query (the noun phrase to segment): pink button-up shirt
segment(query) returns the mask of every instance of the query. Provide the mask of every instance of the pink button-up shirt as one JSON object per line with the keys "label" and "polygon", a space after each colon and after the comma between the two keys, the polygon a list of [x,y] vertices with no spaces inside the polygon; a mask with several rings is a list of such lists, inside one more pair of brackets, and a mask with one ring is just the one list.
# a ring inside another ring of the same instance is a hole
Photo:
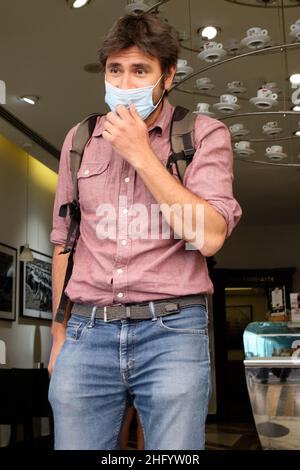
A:
{"label": "pink button-up shirt", "polygon": [[[213,286],[209,276],[205,257],[197,250],[187,250],[185,241],[174,237],[173,230],[169,238],[157,237],[132,237],[127,229],[129,221],[128,212],[133,204],[142,204],[148,214],[154,206],[159,207],[156,201],[132,166],[116,152],[112,146],[102,138],[104,117],[99,117],[91,139],[86,146],[78,176],[81,212],[80,235],[75,256],[72,276],[65,291],[68,297],[74,302],[102,305],[110,305],[114,303],[140,302],[177,296],[201,293],[213,293]],[[241,209],[232,193],[232,153],[230,135],[226,126],[219,121],[199,114],[196,119],[195,132],[196,151],[192,162],[187,168],[184,179],[184,185],[192,192],[210,203],[224,218],[228,226],[227,237],[241,218]],[[67,135],[61,151],[58,184],[55,201],[51,237],[51,243],[63,245],[66,239],[69,218],[64,219],[58,216],[60,205],[73,200],[73,193],[69,157],[75,126]],[[151,146],[157,157],[165,166],[171,151],[169,138],[170,132],[170,122],[174,109],[165,98],[163,108],[158,118],[149,131]],[[103,237],[103,219],[105,208],[104,203],[115,209],[116,217],[117,237]],[[158,210],[160,234],[162,229],[162,215]]]}

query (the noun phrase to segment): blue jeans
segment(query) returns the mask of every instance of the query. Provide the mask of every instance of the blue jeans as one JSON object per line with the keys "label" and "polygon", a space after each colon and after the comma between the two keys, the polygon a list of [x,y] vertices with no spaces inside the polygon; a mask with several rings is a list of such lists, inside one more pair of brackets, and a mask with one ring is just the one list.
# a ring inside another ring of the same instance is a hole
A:
{"label": "blue jeans", "polygon": [[204,305],[182,306],[180,313],[156,318],[153,310],[153,320],[120,320],[106,323],[98,318],[93,323],[89,318],[73,314],[68,322],[67,337],[55,364],[50,382],[49,399],[54,413],[55,433],[55,449],[100,450],[113,450],[119,448],[119,440],[128,405],[128,397],[132,397],[134,406],[138,412],[144,433],[146,450],[203,450],[205,445],[205,427],[210,391],[210,366],[207,327],[207,310]]}

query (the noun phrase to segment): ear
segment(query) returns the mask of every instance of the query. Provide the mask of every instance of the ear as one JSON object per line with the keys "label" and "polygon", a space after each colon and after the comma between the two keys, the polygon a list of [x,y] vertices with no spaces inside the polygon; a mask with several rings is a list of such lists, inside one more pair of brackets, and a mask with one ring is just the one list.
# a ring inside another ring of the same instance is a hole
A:
{"label": "ear", "polygon": [[175,66],[171,66],[169,70],[165,75],[165,79],[164,83],[166,91],[167,90],[169,90],[173,82],[174,77],[176,72],[176,66],[174,65]]}

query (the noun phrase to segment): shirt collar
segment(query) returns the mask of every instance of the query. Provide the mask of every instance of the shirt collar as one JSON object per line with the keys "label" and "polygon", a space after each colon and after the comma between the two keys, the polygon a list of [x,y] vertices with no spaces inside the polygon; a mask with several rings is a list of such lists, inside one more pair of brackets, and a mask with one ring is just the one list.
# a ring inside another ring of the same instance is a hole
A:
{"label": "shirt collar", "polygon": [[[162,134],[166,130],[170,122],[171,118],[174,108],[169,102],[167,98],[164,98],[163,105],[162,109],[155,122],[151,125],[149,129],[149,133],[154,130],[158,130]],[[103,116],[98,116],[95,127],[93,132],[92,137],[96,137],[101,136],[104,129],[104,121]]]}
{"label": "shirt collar", "polygon": [[159,130],[160,134],[163,134],[168,127],[170,123],[172,115],[174,109],[169,102],[167,98],[164,98],[163,102],[163,106],[161,111],[156,120],[149,128],[149,132],[153,131],[155,129]]}
{"label": "shirt collar", "polygon": [[100,115],[102,116],[98,116],[94,130],[92,134],[92,137],[96,137],[101,136],[104,129],[104,118],[103,120],[104,115]]}

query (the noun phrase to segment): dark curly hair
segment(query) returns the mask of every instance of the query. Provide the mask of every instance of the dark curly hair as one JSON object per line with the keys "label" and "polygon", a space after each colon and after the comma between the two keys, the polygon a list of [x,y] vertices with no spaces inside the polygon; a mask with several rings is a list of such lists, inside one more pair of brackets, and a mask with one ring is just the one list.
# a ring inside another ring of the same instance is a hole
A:
{"label": "dark curly hair", "polygon": [[105,69],[107,58],[111,55],[133,46],[136,46],[149,56],[155,57],[159,60],[163,73],[168,73],[171,66],[176,66],[180,48],[180,44],[176,30],[167,23],[163,22],[153,14],[146,13],[128,14],[118,19],[106,35],[99,51],[99,60]]}

